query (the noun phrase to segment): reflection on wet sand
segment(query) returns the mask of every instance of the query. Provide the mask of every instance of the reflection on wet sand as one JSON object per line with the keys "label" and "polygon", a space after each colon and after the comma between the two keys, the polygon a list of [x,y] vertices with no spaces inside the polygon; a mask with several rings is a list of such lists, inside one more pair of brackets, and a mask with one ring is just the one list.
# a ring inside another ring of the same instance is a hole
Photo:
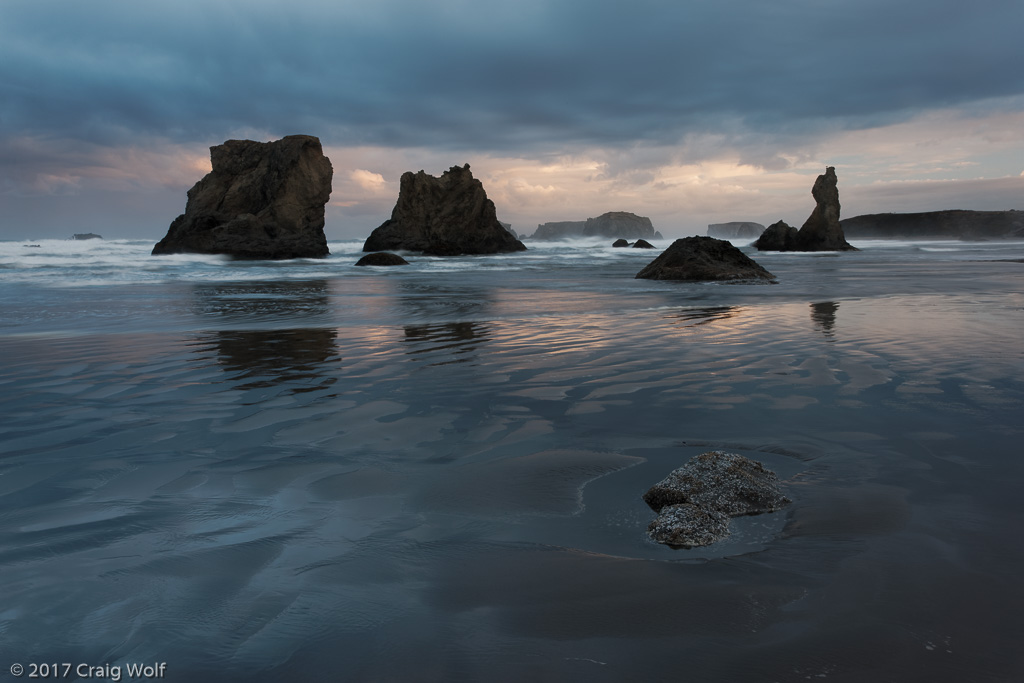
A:
{"label": "reflection on wet sand", "polygon": [[811,317],[815,325],[830,341],[833,340],[836,312],[839,307],[839,302],[827,301],[825,302],[811,303]]}
{"label": "reflection on wet sand", "polygon": [[193,288],[193,309],[203,316],[236,317],[248,320],[287,317],[292,321],[297,317],[326,314],[329,310],[328,285],[326,280],[300,281],[247,282],[239,283],[216,283],[197,285]]}
{"label": "reflection on wet sand", "polygon": [[416,282],[402,282],[399,287],[398,302],[417,319],[434,319],[452,316],[460,318],[479,317],[488,313],[493,305],[493,291],[479,287],[465,286],[455,287],[443,284]]}
{"label": "reflection on wet sand", "polygon": [[276,386],[280,384],[295,385],[288,388],[296,394],[325,388],[336,382],[335,369],[340,361],[335,344],[336,334],[334,329],[305,328],[279,330],[217,331],[202,340],[216,350],[219,361],[227,372],[237,372],[235,379],[242,382],[238,387],[244,389]]}
{"label": "reflection on wet sand", "polygon": [[414,360],[433,359],[438,353],[443,354],[444,359],[430,364],[441,365],[464,362],[473,358],[475,354],[461,358],[451,357],[457,354],[465,354],[475,351],[478,346],[490,340],[490,330],[488,325],[475,322],[460,322],[423,325],[404,325],[405,339],[411,346],[405,353],[415,356],[425,356]]}
{"label": "reflection on wet sand", "polygon": [[688,308],[663,316],[667,319],[671,320],[676,324],[690,326],[712,324],[735,317],[742,311],[743,307],[731,306],[716,306],[718,307]]}

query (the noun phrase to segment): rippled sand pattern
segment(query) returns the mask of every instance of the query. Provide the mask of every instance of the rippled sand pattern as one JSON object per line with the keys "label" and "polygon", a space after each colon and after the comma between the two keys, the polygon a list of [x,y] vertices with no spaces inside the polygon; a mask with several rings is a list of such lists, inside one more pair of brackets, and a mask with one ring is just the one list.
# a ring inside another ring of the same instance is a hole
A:
{"label": "rippled sand pattern", "polygon": [[[415,278],[364,281],[351,302],[336,282],[291,283],[257,297],[251,284],[194,287],[186,305],[200,324],[187,329],[123,333],[98,329],[65,336],[8,336],[0,340],[0,441],[0,632],[2,661],[166,661],[175,680],[360,680],[822,680],[1006,681],[1024,672],[1018,656],[1022,517],[1017,501],[1024,367],[1019,341],[1024,322],[1020,292],[821,299],[704,294],[695,287],[670,295],[639,293],[624,306],[592,292],[534,287],[430,287]],[[778,514],[733,520],[733,537],[708,548],[680,552],[647,541],[644,490],[691,456],[714,447],[739,452],[777,471],[793,506]]]}

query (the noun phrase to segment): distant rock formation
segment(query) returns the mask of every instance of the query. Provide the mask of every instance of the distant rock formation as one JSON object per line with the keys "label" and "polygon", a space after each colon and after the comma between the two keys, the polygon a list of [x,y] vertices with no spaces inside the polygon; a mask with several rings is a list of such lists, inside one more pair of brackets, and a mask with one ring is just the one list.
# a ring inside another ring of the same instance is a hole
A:
{"label": "distant rock formation", "polygon": [[93,233],[83,233],[81,234],[74,234],[72,239],[75,240],[103,239],[101,235]]}
{"label": "distant rock formation", "polygon": [[1013,239],[1024,238],[1024,211],[985,211],[947,210],[930,212],[870,214],[858,216],[840,221],[845,234],[852,238],[863,239]]}
{"label": "distant rock formation", "polygon": [[509,223],[504,223],[506,222],[499,221],[500,225],[515,238],[519,240],[519,236]]}
{"label": "distant rock formation", "polygon": [[792,502],[779,491],[776,474],[767,469],[760,463],[736,454],[719,451],[711,451],[693,457],[682,467],[675,470],[645,493],[643,499],[659,516],[647,528],[652,540],[670,545],[689,548],[711,544],[728,536],[728,517],[759,514],[776,511]]}
{"label": "distant rock formation", "polygon": [[635,277],[641,279],[707,281],[774,280],[774,276],[727,241],[703,236],[676,239],[665,251],[638,273]]}
{"label": "distant rock formation", "polygon": [[373,252],[367,254],[358,260],[354,265],[359,266],[388,266],[409,265],[408,261],[396,254],[388,252]]}
{"label": "distant rock formation", "polygon": [[642,238],[655,239],[655,231],[649,218],[626,212],[609,212],[594,218],[588,218],[583,229],[583,236],[621,237],[627,239]]}
{"label": "distant rock formation", "polygon": [[659,232],[655,231],[649,218],[626,212],[609,212],[595,218],[589,218],[585,221],[567,221],[539,224],[537,230],[529,239],[534,240],[557,240],[578,237],[604,237],[634,239],[640,238],[653,239],[664,239]]}
{"label": "distant rock formation", "polygon": [[816,202],[816,206],[799,231],[785,230],[780,225],[781,221],[768,228],[754,244],[758,250],[785,251],[843,251],[856,249],[847,242],[839,221],[840,207],[837,179],[834,167],[827,167],[825,173],[817,177],[812,189],[812,195]]}
{"label": "distant rock formation", "polygon": [[619,248],[629,247],[630,243],[626,240],[621,238],[616,240],[612,245],[612,247]]}
{"label": "distant rock formation", "polygon": [[761,235],[765,230],[765,226],[761,224],[753,222],[728,222],[724,223],[709,224],[707,228],[707,235],[713,237],[723,239],[755,239]]}
{"label": "distant rock formation", "polygon": [[632,246],[632,248],[652,249],[656,247],[643,239],[638,239]]}
{"label": "distant rock formation", "polygon": [[407,172],[401,176],[399,197],[390,219],[374,230],[364,243],[363,251],[404,250],[417,251],[432,255],[489,254],[522,251],[527,248],[497,221],[495,205],[487,197],[481,182],[473,177],[468,164],[462,167],[453,166],[439,178],[427,174],[422,170],[417,173]]}
{"label": "distant rock formation", "polygon": [[273,142],[230,140],[211,148],[212,170],[189,190],[186,211],[172,222],[167,234],[152,250],[153,255],[183,253],[225,254],[244,259],[280,259],[325,257],[329,251],[324,233],[325,207],[330,195],[333,169],[317,137],[305,135],[292,135]]}
{"label": "distant rock formation", "polygon": [[542,241],[551,241],[575,237],[582,236],[586,221],[563,221],[559,222],[549,222],[542,224],[538,224],[537,230],[528,239]]}

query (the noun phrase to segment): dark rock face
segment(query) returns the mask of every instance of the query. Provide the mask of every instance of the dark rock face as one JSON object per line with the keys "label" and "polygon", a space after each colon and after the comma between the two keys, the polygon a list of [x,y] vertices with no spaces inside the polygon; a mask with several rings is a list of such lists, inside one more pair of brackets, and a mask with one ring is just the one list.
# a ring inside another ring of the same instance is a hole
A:
{"label": "dark rock face", "polygon": [[612,247],[619,248],[629,247],[631,245],[627,240],[619,238],[612,245]]}
{"label": "dark rock face", "polygon": [[727,223],[709,224],[707,228],[707,235],[713,237],[724,239],[755,239],[761,235],[765,230],[765,226],[754,222],[725,222]]}
{"label": "dark rock face", "polygon": [[[818,176],[812,188],[812,195],[816,203],[815,208],[795,236],[788,231],[777,230],[770,235],[767,233],[780,224],[771,225],[753,245],[760,250],[797,251],[840,251],[857,250],[847,242],[839,221],[840,207],[837,179],[834,167],[826,167],[826,173]],[[777,246],[780,242],[785,246]]]}
{"label": "dark rock face", "polygon": [[632,248],[652,249],[656,247],[643,239],[638,239],[632,246]]}
{"label": "dark rock face", "polygon": [[94,233],[84,233],[82,234],[74,234],[73,237],[74,240],[83,240],[98,239],[102,239],[102,236]]}
{"label": "dark rock face", "polygon": [[655,239],[655,232],[650,219],[627,212],[609,212],[595,218],[588,218],[583,229],[583,236],[623,237],[627,239],[642,238]]}
{"label": "dark rock face", "polygon": [[778,510],[792,502],[779,491],[776,475],[759,463],[739,455],[720,451],[711,451],[694,457],[682,467],[675,470],[645,493],[643,499],[660,516],[649,525],[648,532],[654,540],[674,546],[691,547],[707,545],[728,536],[728,517],[759,514]]}
{"label": "dark rock face", "polygon": [[333,169],[317,137],[305,135],[294,135],[269,143],[246,140],[231,140],[211,148],[212,171],[190,188],[185,212],[171,223],[168,233],[153,249],[152,254],[194,253],[224,254],[247,259],[281,259],[323,257],[329,254],[326,238],[323,231],[325,207],[330,195]]}
{"label": "dark rock face", "polygon": [[774,280],[774,276],[727,241],[701,236],[678,239],[653,261],[637,274],[635,278],[663,280],[715,281]]}
{"label": "dark rock face", "polygon": [[396,254],[388,252],[372,252],[362,257],[353,265],[360,266],[388,266],[409,265],[408,261]]}
{"label": "dark rock face", "polygon": [[840,222],[845,234],[855,238],[868,239],[1011,239],[1024,238],[1024,211],[983,211],[949,210],[932,212],[872,214],[845,219]]}
{"label": "dark rock face", "polygon": [[407,172],[401,176],[399,197],[390,219],[374,230],[364,244],[363,251],[402,250],[417,251],[432,255],[489,254],[522,251],[527,248],[497,221],[495,205],[487,197],[481,182],[473,177],[468,164],[462,167],[454,166],[438,178],[421,171],[417,173]]}
{"label": "dark rock face", "polygon": [[767,251],[790,251],[797,250],[797,238],[799,231],[794,227],[780,220],[767,228],[753,244],[758,250]]}

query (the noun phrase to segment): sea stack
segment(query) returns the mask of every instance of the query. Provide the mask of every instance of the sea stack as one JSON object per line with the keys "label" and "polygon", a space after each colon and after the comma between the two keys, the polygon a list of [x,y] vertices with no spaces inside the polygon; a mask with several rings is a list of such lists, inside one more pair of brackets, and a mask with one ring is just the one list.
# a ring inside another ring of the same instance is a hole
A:
{"label": "sea stack", "polygon": [[774,276],[727,241],[703,236],[695,236],[675,240],[668,248],[634,277],[641,279],[701,281],[774,281]]}
{"label": "sea stack", "polygon": [[166,235],[152,250],[153,255],[183,253],[223,254],[245,259],[280,259],[324,257],[330,253],[324,232],[325,206],[331,193],[333,169],[317,137],[306,135],[292,135],[273,142],[230,140],[211,148],[212,170],[189,190],[185,212],[172,222]]}
{"label": "sea stack", "polygon": [[443,256],[467,254],[489,254],[522,251],[527,248],[498,221],[494,204],[487,197],[481,182],[473,177],[468,164],[462,167],[453,166],[439,178],[427,174],[422,170],[417,173],[407,172],[401,176],[399,197],[390,219],[374,230],[364,243],[363,251],[405,250]]}
{"label": "sea stack", "polygon": [[846,241],[839,219],[840,206],[835,167],[827,167],[825,173],[817,177],[812,189],[812,195],[816,203],[814,210],[798,231],[781,221],[769,227],[753,245],[758,249],[764,251],[845,251],[857,250]]}

